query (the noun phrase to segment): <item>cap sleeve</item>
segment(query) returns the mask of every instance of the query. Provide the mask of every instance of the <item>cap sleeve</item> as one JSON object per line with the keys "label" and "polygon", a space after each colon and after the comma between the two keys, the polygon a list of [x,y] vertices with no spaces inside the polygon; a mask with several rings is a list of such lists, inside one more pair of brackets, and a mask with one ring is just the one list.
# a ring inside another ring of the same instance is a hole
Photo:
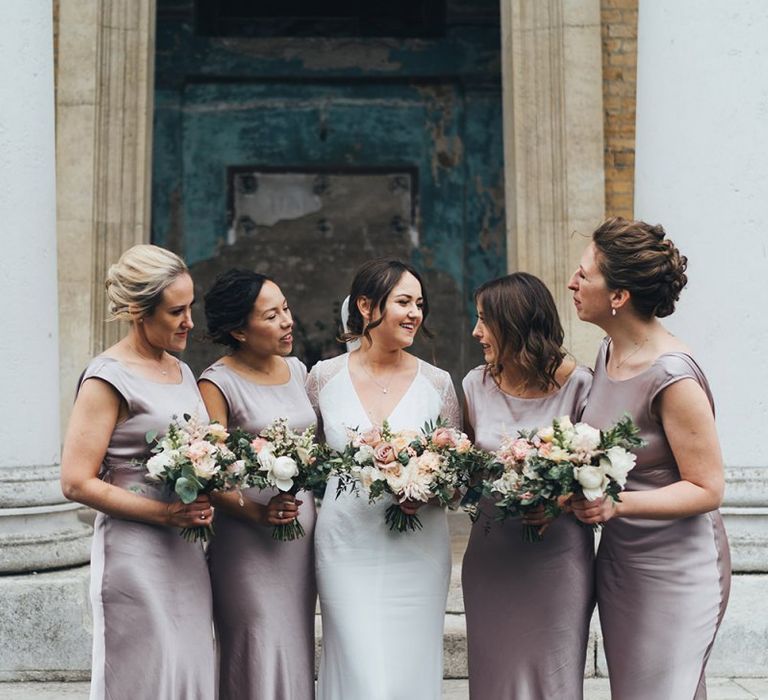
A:
{"label": "cap sleeve", "polygon": [[110,385],[114,390],[118,392],[126,404],[130,415],[135,413],[135,405],[127,385],[124,371],[117,359],[105,356],[94,357],[83,372],[78,382],[77,394],[85,381],[89,379],[98,379]]}
{"label": "cap sleeve", "polygon": [[656,400],[664,389],[683,379],[692,379],[701,386],[706,395],[714,414],[714,401],[708,381],[703,371],[693,358],[686,353],[666,353],[659,357],[656,364],[658,368],[654,384],[650,392],[649,401],[649,413],[658,420],[658,415],[655,409]]}
{"label": "cap sleeve", "polygon": [[219,363],[215,363],[204,370],[199,377],[198,382],[205,380],[210,382],[219,389],[227,404],[228,415],[231,417],[233,413],[232,398],[232,394],[233,388],[231,378],[223,365]]}
{"label": "cap sleeve", "polygon": [[574,370],[574,375],[571,379],[575,384],[574,403],[573,401],[575,415],[571,418],[576,421],[580,421],[585,410],[593,380],[593,374],[590,369],[579,364]]}

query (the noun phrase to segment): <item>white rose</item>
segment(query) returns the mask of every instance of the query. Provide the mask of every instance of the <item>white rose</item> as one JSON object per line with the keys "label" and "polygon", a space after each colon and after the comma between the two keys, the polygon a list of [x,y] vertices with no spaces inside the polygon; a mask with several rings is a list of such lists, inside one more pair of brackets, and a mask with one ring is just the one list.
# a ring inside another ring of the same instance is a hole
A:
{"label": "white rose", "polygon": [[586,499],[592,501],[603,495],[605,486],[607,485],[607,479],[602,469],[594,466],[574,467],[574,476],[580,485]]}
{"label": "white rose", "polygon": [[625,486],[628,472],[633,469],[636,463],[636,456],[619,446],[614,446],[607,450],[604,457],[601,457],[600,464],[606,475],[614,479],[621,487]]}
{"label": "white rose", "polygon": [[269,472],[273,467],[276,460],[271,443],[267,443],[257,454],[257,460],[259,463],[261,470]]}
{"label": "white rose", "polygon": [[372,462],[374,459],[374,449],[370,445],[362,444],[359,449],[354,455],[354,461],[361,465]]}
{"label": "white rose", "polygon": [[147,463],[147,470],[151,479],[159,481],[161,477],[168,467],[172,466],[175,453],[174,451],[163,451],[150,458]]}
{"label": "white rose", "polygon": [[571,442],[571,448],[577,452],[588,453],[594,452],[599,446],[601,437],[599,430],[585,423],[578,423],[574,428],[574,433]]}
{"label": "white rose", "polygon": [[298,466],[292,458],[287,456],[282,456],[275,459],[271,474],[274,485],[279,489],[283,491],[289,491],[293,486],[293,477],[297,476],[299,472]]}

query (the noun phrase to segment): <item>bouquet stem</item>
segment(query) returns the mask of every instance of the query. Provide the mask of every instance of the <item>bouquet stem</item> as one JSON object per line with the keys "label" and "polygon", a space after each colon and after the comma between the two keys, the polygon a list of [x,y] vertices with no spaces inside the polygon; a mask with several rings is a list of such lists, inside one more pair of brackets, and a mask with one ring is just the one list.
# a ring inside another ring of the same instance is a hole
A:
{"label": "bouquet stem", "polygon": [[390,530],[395,530],[399,532],[403,532],[421,530],[423,526],[417,514],[410,515],[403,512],[398,504],[394,504],[388,507],[385,516],[385,522],[390,526]]}
{"label": "bouquet stem", "polygon": [[523,542],[528,543],[539,542],[543,540],[543,536],[540,531],[540,526],[533,525],[523,524],[522,535]]}
{"label": "bouquet stem", "polygon": [[305,530],[297,518],[290,523],[281,525],[276,525],[273,529],[272,538],[279,541],[290,541],[299,539],[305,536]]}
{"label": "bouquet stem", "polygon": [[187,542],[200,542],[207,543],[215,533],[212,525],[207,525],[203,526],[187,528],[182,528],[180,533]]}

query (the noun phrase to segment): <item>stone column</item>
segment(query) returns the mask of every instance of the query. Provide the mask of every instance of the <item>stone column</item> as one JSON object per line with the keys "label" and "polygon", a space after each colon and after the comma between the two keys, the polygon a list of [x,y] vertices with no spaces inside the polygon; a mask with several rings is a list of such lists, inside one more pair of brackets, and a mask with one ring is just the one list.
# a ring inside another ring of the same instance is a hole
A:
{"label": "stone column", "polygon": [[0,551],[0,580],[0,680],[13,676],[19,668],[38,662],[40,653],[57,644],[47,636],[60,634],[55,605],[66,590],[60,584],[68,575],[53,575],[57,582],[51,587],[48,575],[13,575],[69,567],[89,560],[90,528],[78,519],[79,505],[64,501],[59,484],[59,380],[54,137],[53,31],[51,0],[11,0],[4,4],[0,33],[0,193],[0,217],[4,244],[0,264],[0,316],[3,320],[3,331],[0,335],[0,385],[4,394],[0,406]]}
{"label": "stone column", "polygon": [[153,107],[155,0],[65,0],[60,3],[57,102],[57,179],[59,243],[59,286],[61,298],[61,423],[66,424],[77,378],[90,358],[115,342],[126,329],[108,321],[103,283],[107,269],[129,246],[149,241],[152,111]]}
{"label": "stone column", "polygon": [[578,321],[566,286],[592,230],[604,216],[604,189],[601,32],[599,0],[568,1],[564,0],[501,0],[501,6],[508,269],[526,271],[540,276],[553,292],[566,330],[568,346],[582,362],[592,363],[600,334],[592,327]]}
{"label": "stone column", "polygon": [[708,668],[713,675],[763,676],[768,665],[768,520],[768,457],[763,442],[768,419],[766,346],[768,342],[768,317],[765,313],[768,285],[765,226],[768,219],[768,56],[765,38],[768,33],[768,5],[761,0],[736,0],[704,4],[686,0],[641,0],[639,11],[635,216],[661,224],[689,260],[689,284],[682,294],[677,312],[665,323],[691,346],[710,381],[716,402],[718,425],[726,465],[727,485],[723,512],[731,543],[734,577],[730,604]]}

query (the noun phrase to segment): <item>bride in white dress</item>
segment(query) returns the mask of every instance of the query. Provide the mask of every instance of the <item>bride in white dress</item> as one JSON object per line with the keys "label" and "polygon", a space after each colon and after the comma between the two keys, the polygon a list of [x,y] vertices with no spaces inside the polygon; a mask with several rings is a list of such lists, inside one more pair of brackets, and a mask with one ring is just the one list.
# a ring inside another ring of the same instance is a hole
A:
{"label": "bride in white dress", "polygon": [[[317,700],[441,700],[443,671],[442,654],[443,625],[451,565],[449,536],[445,510],[433,504],[402,503],[403,511],[418,514],[424,529],[405,533],[391,532],[383,517],[390,502],[383,498],[371,506],[364,492],[359,496],[345,493],[336,499],[336,479],[329,482],[315,528],[316,572],[322,614],[323,644],[317,687]],[[441,416],[450,426],[459,427],[460,409],[449,374],[406,353],[429,310],[419,274],[406,263],[387,259],[368,262],[356,274],[350,294],[348,330],[362,341],[358,350],[317,364],[308,376],[307,387],[329,446],[341,450],[347,442],[346,428],[366,429],[387,420],[392,430],[417,429]]]}

